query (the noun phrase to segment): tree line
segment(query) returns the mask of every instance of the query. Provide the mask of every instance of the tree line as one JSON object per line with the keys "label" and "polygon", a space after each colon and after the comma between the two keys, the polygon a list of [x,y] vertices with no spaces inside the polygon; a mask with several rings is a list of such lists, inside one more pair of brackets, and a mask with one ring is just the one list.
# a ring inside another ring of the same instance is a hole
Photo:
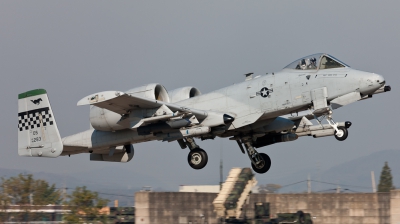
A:
{"label": "tree line", "polygon": [[[35,179],[32,174],[19,174],[18,176],[7,178],[1,178],[0,191],[0,222],[10,221],[11,218],[15,222],[23,222],[33,220],[37,220],[41,214],[28,212],[33,207],[39,205],[63,205],[68,207],[69,213],[64,215],[63,220],[69,223],[77,223],[87,221],[98,221],[102,222],[106,220],[106,216],[100,212],[100,209],[106,206],[108,202],[108,200],[101,198],[97,192],[88,190],[85,186],[81,187],[77,187],[69,194],[65,193],[65,189],[56,188],[55,184],[50,184],[46,181],[41,179]],[[9,213],[5,212],[8,209],[17,207],[16,205],[26,210],[23,212],[13,213],[11,217]]]}

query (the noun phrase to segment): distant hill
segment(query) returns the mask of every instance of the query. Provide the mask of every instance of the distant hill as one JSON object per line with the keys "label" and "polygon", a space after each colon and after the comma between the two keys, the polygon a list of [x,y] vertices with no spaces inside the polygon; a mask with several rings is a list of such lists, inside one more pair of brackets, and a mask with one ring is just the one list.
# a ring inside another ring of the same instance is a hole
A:
{"label": "distant hill", "polygon": [[[322,173],[321,178],[322,181],[331,182],[338,182],[342,184],[371,187],[372,190],[371,177],[371,171],[374,171],[376,184],[380,183],[379,182],[380,174],[384,165],[385,161],[387,161],[389,165],[393,177],[393,181],[395,186],[400,187],[400,165],[399,161],[400,157],[400,150],[383,150],[385,151],[376,152],[371,154],[333,167],[329,169]],[[348,186],[347,188],[357,191],[371,191],[371,190]]]}

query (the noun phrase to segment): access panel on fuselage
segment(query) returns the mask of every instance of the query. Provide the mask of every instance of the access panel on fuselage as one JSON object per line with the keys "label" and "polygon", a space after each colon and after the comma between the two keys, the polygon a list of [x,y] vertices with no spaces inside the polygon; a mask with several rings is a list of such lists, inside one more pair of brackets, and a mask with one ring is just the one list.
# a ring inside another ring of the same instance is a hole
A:
{"label": "access panel on fuselage", "polygon": [[276,109],[279,111],[287,109],[290,109],[292,106],[292,97],[290,85],[290,76],[285,74],[279,73],[275,75],[275,81],[274,86],[275,84],[273,95],[274,100],[276,104]]}
{"label": "access panel on fuselage", "polygon": [[295,72],[291,75],[290,84],[292,99],[292,105],[294,109],[299,108],[311,103],[310,91],[312,87],[313,79],[316,73],[312,73],[308,71],[303,71],[301,72]]}

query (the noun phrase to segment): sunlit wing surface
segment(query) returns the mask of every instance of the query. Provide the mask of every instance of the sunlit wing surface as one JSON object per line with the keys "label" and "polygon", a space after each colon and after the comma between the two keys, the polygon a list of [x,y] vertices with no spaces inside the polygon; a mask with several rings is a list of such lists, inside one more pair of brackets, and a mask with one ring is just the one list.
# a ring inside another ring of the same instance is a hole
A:
{"label": "sunlit wing surface", "polygon": [[126,114],[135,109],[149,109],[158,108],[162,106],[162,105],[166,105],[170,110],[174,111],[185,112],[189,112],[200,117],[208,116],[206,111],[183,107],[175,104],[165,102],[127,94],[119,91],[106,91],[87,96],[80,100],[77,104],[78,106],[87,105],[92,105],[109,110],[122,115]]}

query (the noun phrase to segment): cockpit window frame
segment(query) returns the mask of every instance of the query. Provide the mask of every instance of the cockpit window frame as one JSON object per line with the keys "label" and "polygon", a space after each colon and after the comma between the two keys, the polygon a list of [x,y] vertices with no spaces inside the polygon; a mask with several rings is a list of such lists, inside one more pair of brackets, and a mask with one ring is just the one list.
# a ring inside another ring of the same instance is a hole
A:
{"label": "cockpit window frame", "polygon": [[[299,71],[307,71],[309,72],[327,69],[336,69],[334,68],[325,68],[321,69],[321,60],[323,57],[327,57],[338,63],[344,67],[336,67],[339,68],[349,68],[350,66],[336,58],[331,55],[324,53],[316,53],[318,54],[314,54],[306,56],[294,61],[282,69],[289,69]],[[313,58],[313,63],[317,65],[317,67],[316,68],[312,68],[310,64],[310,62]]]}
{"label": "cockpit window frame", "polygon": [[351,67],[342,61],[331,55],[327,54],[324,55],[326,55],[330,58],[343,65],[345,66],[343,67]]}

